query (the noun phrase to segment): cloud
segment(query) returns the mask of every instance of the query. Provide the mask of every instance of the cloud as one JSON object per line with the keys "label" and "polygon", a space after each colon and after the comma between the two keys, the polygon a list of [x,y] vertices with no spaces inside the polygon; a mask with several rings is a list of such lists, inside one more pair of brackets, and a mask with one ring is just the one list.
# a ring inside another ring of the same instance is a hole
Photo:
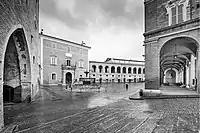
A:
{"label": "cloud", "polygon": [[89,51],[89,60],[98,60],[103,61],[109,57],[144,60],[142,56],[144,52],[142,44],[143,44],[143,5],[142,1],[138,0],[40,0],[40,28],[44,28],[44,33],[54,36],[62,38],[79,43],[83,40],[88,45],[92,47]]}
{"label": "cloud", "polygon": [[42,0],[41,3],[41,11],[46,14],[62,21],[69,26],[73,28],[86,28],[88,27],[88,23],[95,21],[98,16],[104,16],[104,23],[101,24],[105,26],[116,25],[123,25],[125,26],[138,28],[144,23],[142,22],[143,16],[143,12],[142,1],[136,0],[66,0]]}

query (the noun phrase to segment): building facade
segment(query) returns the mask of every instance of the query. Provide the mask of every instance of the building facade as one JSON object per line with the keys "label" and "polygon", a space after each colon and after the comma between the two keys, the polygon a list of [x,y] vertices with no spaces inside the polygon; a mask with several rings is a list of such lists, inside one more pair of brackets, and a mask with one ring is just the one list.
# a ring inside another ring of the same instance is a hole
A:
{"label": "building facade", "polygon": [[89,61],[90,74],[90,78],[95,78],[95,81],[98,83],[119,82],[117,83],[124,82],[141,82],[145,80],[145,72],[144,61],[129,60],[112,58],[107,58],[106,61],[102,62],[94,61]]}
{"label": "building facade", "polygon": [[83,43],[81,44],[69,41],[51,36],[43,34],[40,34],[41,46],[41,84],[46,85],[46,84],[51,85],[56,85],[60,84],[65,85],[71,83],[73,83],[81,78],[85,78],[86,76],[85,72],[88,71],[88,51],[90,48]]}
{"label": "building facade", "polygon": [[4,125],[4,121],[3,102],[16,102],[29,101],[34,98],[39,89],[39,85],[38,84],[40,80],[39,72],[40,60],[40,51],[39,34],[38,36],[39,28],[39,0],[1,0],[0,3],[0,47],[0,131]]}
{"label": "building facade", "polygon": [[145,89],[159,89],[163,83],[167,83],[172,85],[177,83],[184,84],[187,88],[191,88],[200,91],[200,57],[199,59],[200,52],[199,48],[200,40],[200,0],[144,0],[145,10],[145,31],[144,35],[145,39],[144,43],[145,49],[145,66],[146,70],[145,85]]}

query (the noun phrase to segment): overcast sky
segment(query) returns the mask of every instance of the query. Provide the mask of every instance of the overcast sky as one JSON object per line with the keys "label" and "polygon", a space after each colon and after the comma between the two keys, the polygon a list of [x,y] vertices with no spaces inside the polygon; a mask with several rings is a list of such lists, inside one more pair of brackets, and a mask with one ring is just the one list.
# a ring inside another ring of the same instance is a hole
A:
{"label": "overcast sky", "polygon": [[141,56],[144,54],[143,40],[143,0],[40,0],[40,28],[44,29],[44,33],[50,35],[72,41],[79,43],[83,41],[92,48],[89,51],[89,60],[98,61],[103,61],[108,57],[139,60],[145,59]]}

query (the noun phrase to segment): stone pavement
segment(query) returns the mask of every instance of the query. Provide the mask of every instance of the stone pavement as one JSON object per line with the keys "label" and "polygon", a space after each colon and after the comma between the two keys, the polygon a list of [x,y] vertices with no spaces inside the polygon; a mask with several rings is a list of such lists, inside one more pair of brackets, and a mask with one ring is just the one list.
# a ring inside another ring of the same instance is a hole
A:
{"label": "stone pavement", "polygon": [[58,119],[51,120],[45,123],[40,123],[39,125],[29,128],[16,131],[18,133],[24,132],[29,133],[63,133],[100,133],[167,133],[198,133],[200,129],[199,106],[199,99],[166,99],[158,100],[156,99],[154,100],[133,101],[127,100],[121,100],[117,102],[109,104],[105,106],[92,108],[88,109],[84,109],[78,112],[74,112],[73,114],[65,114],[65,117],[61,117]]}
{"label": "stone pavement", "polygon": [[[199,129],[200,121],[199,117],[200,113],[200,98],[194,98],[186,99],[188,98],[172,99],[162,99],[130,100],[126,97],[133,92],[135,92],[144,85],[135,85],[135,90],[134,90],[125,91],[121,90],[117,93],[111,93],[118,91],[108,89],[108,92],[96,93],[66,93],[60,92],[53,87],[51,89],[45,90],[44,95],[55,97],[52,99],[43,101],[39,99],[30,104],[5,108],[9,119],[13,123],[8,126],[13,127],[16,133],[24,132],[25,133],[69,133],[69,132],[76,133],[86,132],[91,133],[99,132],[106,133],[155,133],[181,133],[179,132],[188,133],[198,133]],[[52,100],[57,99],[59,100]]]}

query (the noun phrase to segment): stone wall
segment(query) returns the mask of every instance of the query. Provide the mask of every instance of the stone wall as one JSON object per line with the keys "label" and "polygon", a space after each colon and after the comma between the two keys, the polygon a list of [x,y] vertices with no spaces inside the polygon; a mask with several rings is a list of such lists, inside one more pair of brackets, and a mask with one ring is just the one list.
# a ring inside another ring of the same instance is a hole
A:
{"label": "stone wall", "polygon": [[[4,60],[4,56],[8,41],[11,35],[15,30],[20,29],[24,32],[26,43],[27,41],[27,47],[29,52],[31,72],[31,81],[32,82],[28,83],[23,82],[22,84],[27,84],[22,86],[26,87],[28,84],[28,88],[26,89],[32,90],[31,93],[32,99],[37,92],[39,87],[38,85],[39,71],[40,58],[39,55],[40,55],[39,38],[38,34],[39,30],[39,0],[1,0],[0,3],[0,131],[3,126],[3,72]],[[33,58],[35,58],[35,60],[33,63]]]}

